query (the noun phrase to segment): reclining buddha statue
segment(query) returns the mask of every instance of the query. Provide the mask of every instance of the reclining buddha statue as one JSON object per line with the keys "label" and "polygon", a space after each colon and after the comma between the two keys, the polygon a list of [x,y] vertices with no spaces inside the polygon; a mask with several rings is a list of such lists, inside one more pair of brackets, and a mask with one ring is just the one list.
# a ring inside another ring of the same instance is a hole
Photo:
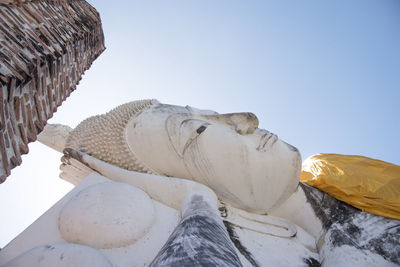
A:
{"label": "reclining buddha statue", "polygon": [[[219,114],[213,111],[163,104],[155,100],[142,100],[124,104],[105,114],[87,118],[74,129],[59,125],[48,125],[40,137],[40,141],[64,153],[61,177],[77,185],[84,182],[90,175],[97,175],[102,182],[86,187],[78,193],[62,208],[58,221],[58,229],[64,242],[50,245],[60,250],[69,245],[80,246],[100,252],[106,259],[104,265],[172,266],[397,266],[400,262],[400,239],[399,221],[363,212],[316,189],[299,182],[302,161],[298,149],[281,140],[274,134],[258,127],[258,118],[252,113]],[[34,252],[30,251],[11,261],[9,266],[16,266]]]}

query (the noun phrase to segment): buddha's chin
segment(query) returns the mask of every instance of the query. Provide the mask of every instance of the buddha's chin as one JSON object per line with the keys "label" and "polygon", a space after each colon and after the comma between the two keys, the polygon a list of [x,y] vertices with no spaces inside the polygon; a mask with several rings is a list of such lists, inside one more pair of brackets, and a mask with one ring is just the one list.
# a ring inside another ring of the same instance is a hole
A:
{"label": "buddha's chin", "polygon": [[298,185],[301,169],[301,157],[297,151],[291,153],[290,157],[285,158],[285,159],[275,163],[271,171],[271,163],[250,170],[249,177],[252,177],[251,180],[253,182],[252,191],[247,192],[249,196],[252,196],[246,206],[251,209],[252,212],[261,213],[266,213],[275,206],[279,205],[288,199],[295,191]]}

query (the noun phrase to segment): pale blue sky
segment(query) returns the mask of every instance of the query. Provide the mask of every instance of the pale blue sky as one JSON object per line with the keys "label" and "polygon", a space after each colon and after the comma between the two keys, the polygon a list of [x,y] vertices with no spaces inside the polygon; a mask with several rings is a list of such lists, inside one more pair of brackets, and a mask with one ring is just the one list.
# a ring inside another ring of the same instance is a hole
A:
{"label": "pale blue sky", "polygon": [[[251,111],[259,117],[260,126],[278,134],[280,138],[298,147],[304,158],[321,152],[364,155],[400,165],[400,118],[400,0],[273,1],[223,1],[219,0],[177,1],[88,1],[101,13],[107,49],[93,64],[83,77],[78,89],[62,106],[50,122],[75,126],[86,117],[105,112],[121,103],[144,98],[155,98],[165,103],[187,105],[224,112]],[[0,223],[0,248],[26,227],[72,187],[58,178],[59,154],[39,144],[30,144],[30,154],[24,157],[22,166],[14,170],[6,182],[0,186],[0,211],[4,214]]]}
{"label": "pale blue sky", "polygon": [[400,164],[400,142],[396,139],[399,135],[400,67],[400,1],[340,1],[258,1],[127,1],[120,4],[109,4],[104,1],[92,1],[102,15],[108,50],[102,59],[107,62],[98,73],[106,75],[115,82],[115,87],[127,89],[132,96],[155,97],[162,101],[183,104],[188,103],[221,111],[251,110],[259,116],[262,126],[275,132],[300,148],[304,157],[321,152],[331,152],[367,155]]}

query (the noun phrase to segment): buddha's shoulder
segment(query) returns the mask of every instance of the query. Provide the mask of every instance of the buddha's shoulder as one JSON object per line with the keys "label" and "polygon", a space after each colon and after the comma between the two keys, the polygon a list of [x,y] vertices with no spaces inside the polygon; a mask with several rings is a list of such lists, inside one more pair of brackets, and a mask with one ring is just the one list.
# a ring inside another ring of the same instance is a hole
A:
{"label": "buddha's shoulder", "polygon": [[321,222],[323,227],[321,234],[317,242],[317,246],[320,253],[321,260],[327,266],[361,266],[365,264],[369,264],[369,266],[396,266],[400,265],[400,248],[399,244],[400,236],[400,221],[364,212],[345,203],[315,188],[302,184],[301,185],[308,202]]}

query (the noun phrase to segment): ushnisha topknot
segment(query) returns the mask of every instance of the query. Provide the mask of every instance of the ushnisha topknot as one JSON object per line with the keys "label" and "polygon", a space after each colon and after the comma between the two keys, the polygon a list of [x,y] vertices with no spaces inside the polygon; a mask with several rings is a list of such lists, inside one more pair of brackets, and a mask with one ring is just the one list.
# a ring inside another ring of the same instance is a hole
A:
{"label": "ushnisha topknot", "polygon": [[106,114],[93,116],[81,122],[69,135],[66,142],[66,147],[72,148],[81,151],[106,162],[120,167],[129,170],[145,173],[156,174],[156,173],[144,165],[131,150],[126,142],[125,129],[130,119],[137,116],[143,111],[155,105],[160,103],[156,100],[152,99],[150,100],[140,100],[127,103],[119,106],[113,109]]}

